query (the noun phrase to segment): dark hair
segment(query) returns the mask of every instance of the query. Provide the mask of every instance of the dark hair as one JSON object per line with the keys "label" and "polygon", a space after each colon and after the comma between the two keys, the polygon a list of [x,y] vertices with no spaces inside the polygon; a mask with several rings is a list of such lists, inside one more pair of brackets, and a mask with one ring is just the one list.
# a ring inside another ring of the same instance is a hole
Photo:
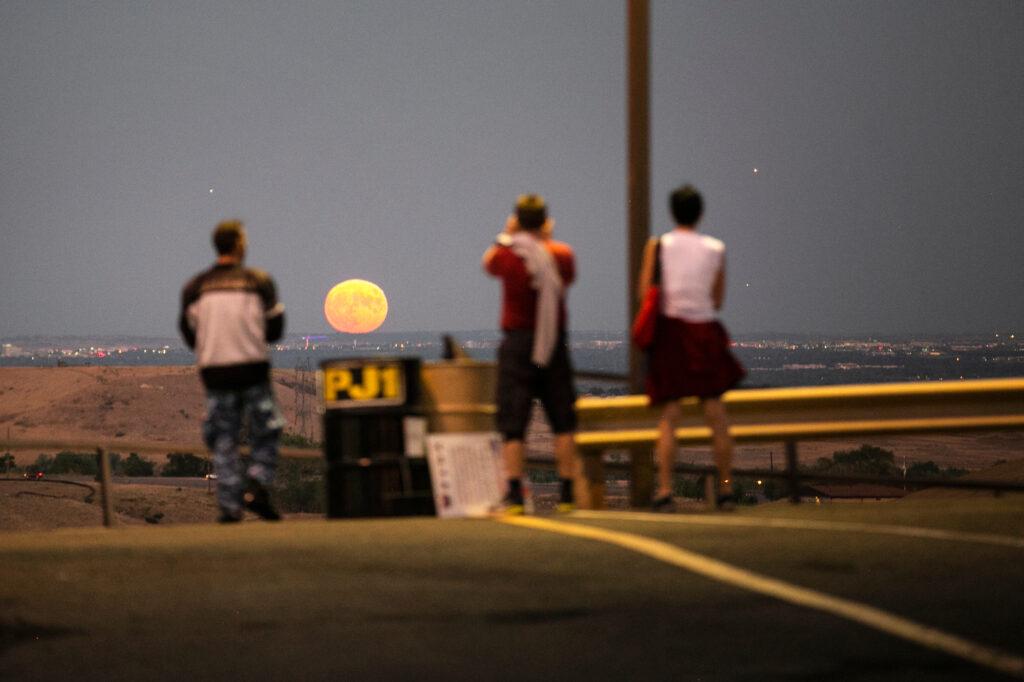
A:
{"label": "dark hair", "polygon": [[526,194],[518,196],[515,209],[518,221],[521,227],[527,230],[534,231],[540,229],[546,221],[547,213],[546,205],[543,198],[539,195],[535,194]]}
{"label": "dark hair", "polygon": [[673,191],[670,195],[669,202],[671,214],[678,225],[693,226],[699,221],[703,213],[703,199],[698,190],[690,184],[686,184]]}
{"label": "dark hair", "polygon": [[227,220],[218,224],[213,233],[212,238],[213,244],[216,250],[219,255],[227,255],[233,253],[243,233],[244,227],[244,223],[239,220]]}

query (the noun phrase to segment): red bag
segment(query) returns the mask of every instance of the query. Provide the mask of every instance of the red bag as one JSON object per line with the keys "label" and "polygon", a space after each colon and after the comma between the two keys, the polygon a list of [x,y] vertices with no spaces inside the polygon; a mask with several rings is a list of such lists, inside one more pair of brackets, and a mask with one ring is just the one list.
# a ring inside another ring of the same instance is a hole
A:
{"label": "red bag", "polygon": [[635,318],[632,325],[631,336],[633,343],[642,350],[647,350],[653,342],[657,317],[660,311],[660,285],[652,284],[648,289]]}
{"label": "red bag", "polygon": [[647,291],[634,320],[631,330],[631,337],[635,345],[642,350],[647,350],[653,343],[657,318],[660,312],[661,286],[661,265],[660,260],[661,244],[659,239],[656,244],[654,252],[654,269],[651,284]]}

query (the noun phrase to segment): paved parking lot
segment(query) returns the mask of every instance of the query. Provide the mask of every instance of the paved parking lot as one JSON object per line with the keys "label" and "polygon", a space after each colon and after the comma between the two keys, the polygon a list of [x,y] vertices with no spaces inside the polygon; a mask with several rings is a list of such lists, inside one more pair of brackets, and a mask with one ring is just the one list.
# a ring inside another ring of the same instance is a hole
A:
{"label": "paved parking lot", "polygon": [[[669,676],[697,680],[998,680],[1024,657],[1024,599],[1020,592],[1024,546],[1024,500],[1009,497],[796,508],[777,504],[726,515],[580,514],[517,525],[490,520],[440,521],[433,519],[349,520],[102,529],[5,534],[0,545],[0,672],[5,679],[57,680],[224,679],[650,679]],[[882,619],[876,623],[789,596],[824,595],[826,604],[854,605]],[[887,632],[884,619],[919,627],[933,640],[915,641],[916,633]],[[758,582],[789,586],[776,595],[757,589]],[[960,641],[975,650],[949,648]]]}

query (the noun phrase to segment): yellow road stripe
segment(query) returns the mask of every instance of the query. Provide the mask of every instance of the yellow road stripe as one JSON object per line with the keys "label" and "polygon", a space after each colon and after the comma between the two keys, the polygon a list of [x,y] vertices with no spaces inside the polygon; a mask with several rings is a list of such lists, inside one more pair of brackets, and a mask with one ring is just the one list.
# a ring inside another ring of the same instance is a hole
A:
{"label": "yellow road stripe", "polygon": [[1024,659],[888,613],[879,609],[766,577],[657,540],[626,533],[533,517],[507,517],[499,519],[502,523],[604,542],[618,546],[693,572],[717,581],[798,605],[843,617],[883,632],[1000,672],[1024,678]]}
{"label": "yellow road stripe", "polygon": [[687,525],[702,525],[834,531],[884,534],[915,538],[970,542],[1024,549],[1024,538],[1002,535],[962,532],[920,527],[849,522],[809,521],[805,520],[732,516],[661,514],[638,512],[600,512],[580,510],[572,513],[572,518],[638,521]]}

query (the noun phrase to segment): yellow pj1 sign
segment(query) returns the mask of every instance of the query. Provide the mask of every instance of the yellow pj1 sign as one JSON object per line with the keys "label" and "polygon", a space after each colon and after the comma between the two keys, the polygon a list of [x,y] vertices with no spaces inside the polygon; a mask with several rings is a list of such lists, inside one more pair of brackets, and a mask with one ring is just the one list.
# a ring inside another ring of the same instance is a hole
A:
{"label": "yellow pj1 sign", "polygon": [[320,380],[323,400],[326,408],[349,407],[353,408],[403,405],[406,400],[406,385],[404,368],[402,362],[375,362],[358,360],[360,361],[336,361],[325,364],[321,370]]}

